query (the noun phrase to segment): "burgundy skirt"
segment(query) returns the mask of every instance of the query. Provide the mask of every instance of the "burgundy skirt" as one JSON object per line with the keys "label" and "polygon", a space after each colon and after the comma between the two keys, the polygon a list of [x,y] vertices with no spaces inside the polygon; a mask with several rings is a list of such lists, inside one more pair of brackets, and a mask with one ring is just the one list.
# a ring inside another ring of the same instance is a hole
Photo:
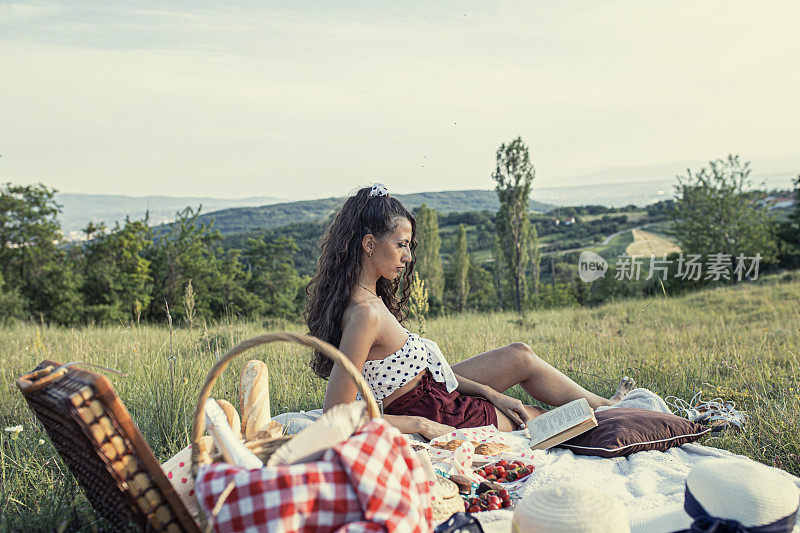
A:
{"label": "burgundy skirt", "polygon": [[384,414],[398,415],[421,416],[439,423],[459,428],[465,428],[489,425],[497,426],[497,415],[494,405],[487,399],[459,394],[457,391],[447,392],[445,384],[434,380],[429,371],[425,370],[420,382],[412,389],[393,401],[389,406],[384,408]]}

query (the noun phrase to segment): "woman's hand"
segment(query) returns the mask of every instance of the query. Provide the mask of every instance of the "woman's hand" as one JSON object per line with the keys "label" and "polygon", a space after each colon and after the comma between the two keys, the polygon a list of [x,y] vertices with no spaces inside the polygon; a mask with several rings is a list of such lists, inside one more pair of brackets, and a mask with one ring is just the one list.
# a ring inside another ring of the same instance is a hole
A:
{"label": "woman's hand", "polygon": [[439,423],[423,417],[419,417],[419,426],[416,432],[429,440],[445,434],[456,431],[457,428]]}
{"label": "woman's hand", "polygon": [[525,428],[526,424],[530,417],[527,411],[521,401],[501,393],[497,393],[492,395],[489,399],[493,404],[511,420],[514,425],[520,429]]}

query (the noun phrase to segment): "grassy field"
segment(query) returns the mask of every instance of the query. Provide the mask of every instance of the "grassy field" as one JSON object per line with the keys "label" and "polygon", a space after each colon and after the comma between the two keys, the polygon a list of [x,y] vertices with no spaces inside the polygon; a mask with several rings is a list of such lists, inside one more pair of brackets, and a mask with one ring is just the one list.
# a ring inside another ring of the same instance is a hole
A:
{"label": "grassy field", "polygon": [[[532,313],[524,318],[509,314],[464,314],[428,320],[423,333],[437,341],[452,363],[512,341],[527,342],[542,357],[589,389],[610,396],[622,375],[634,376],[639,384],[664,396],[673,394],[688,400],[700,389],[707,398],[719,396],[734,400],[752,416],[746,431],[702,441],[800,474],[800,378],[798,374],[800,337],[800,272],[762,278],[757,283],[698,292],[680,297],[620,301],[589,309],[563,309]],[[231,322],[171,331],[165,326],[129,324],[102,328],[64,329],[27,324],[0,328],[0,383],[4,392],[0,399],[0,425],[4,428],[21,424],[25,429],[14,438],[10,432],[0,432],[0,530],[92,530],[102,527],[14,385],[14,379],[47,357],[61,362],[83,360],[127,372],[126,376],[109,375],[156,455],[162,462],[188,443],[190,417],[200,384],[219,354],[234,343],[264,331],[278,328],[301,330],[297,325]],[[271,369],[271,402],[274,412],[320,407],[325,385],[305,367],[308,355],[298,347],[281,344],[249,352],[264,359]],[[220,379],[213,396],[238,403],[235,388],[242,360]],[[517,386],[509,394],[528,400]]]}
{"label": "grassy field", "polygon": [[642,209],[643,210],[637,210],[623,211],[612,213],[604,213],[593,215],[580,215],[581,220],[584,222],[589,222],[600,219],[604,216],[619,216],[624,215],[628,217],[628,222],[637,222],[643,219],[647,216],[647,211]]}
{"label": "grassy field", "polygon": [[605,258],[610,263],[616,263],[617,257],[626,252],[627,247],[633,242],[632,231],[626,231],[612,238],[607,245],[598,245],[588,249],[591,250]]}

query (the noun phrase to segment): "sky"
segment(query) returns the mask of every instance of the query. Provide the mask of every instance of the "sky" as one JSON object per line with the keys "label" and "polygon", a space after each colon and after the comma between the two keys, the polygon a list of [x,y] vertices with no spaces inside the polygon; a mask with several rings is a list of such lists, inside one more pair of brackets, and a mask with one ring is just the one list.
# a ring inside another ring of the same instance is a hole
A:
{"label": "sky", "polygon": [[534,188],[576,184],[571,177],[604,169],[712,159],[739,152],[744,158],[800,156],[800,139],[798,2],[679,1],[513,2],[305,2],[228,1],[157,2],[57,1],[23,2],[0,0],[0,182],[40,182],[69,193],[185,196],[311,198],[339,196],[378,180],[397,193],[463,189],[491,189],[496,148],[520,136],[528,145],[536,170]]}

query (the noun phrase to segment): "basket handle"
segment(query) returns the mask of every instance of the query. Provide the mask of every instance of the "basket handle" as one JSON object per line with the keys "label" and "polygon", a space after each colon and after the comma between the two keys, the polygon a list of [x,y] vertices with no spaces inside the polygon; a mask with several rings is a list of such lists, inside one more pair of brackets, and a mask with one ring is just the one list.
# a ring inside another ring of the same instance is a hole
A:
{"label": "basket handle", "polygon": [[310,335],[305,335],[288,332],[275,332],[254,337],[243,341],[226,352],[210,371],[202,388],[195,407],[192,437],[192,459],[196,466],[207,462],[201,459],[202,453],[199,445],[200,437],[204,434],[205,427],[204,406],[218,377],[226,368],[231,360],[249,349],[265,344],[278,341],[291,342],[310,347],[326,356],[342,366],[346,373],[354,382],[363,399],[367,401],[367,411],[371,418],[380,418],[381,414],[371,389],[355,366],[340,350],[328,343]]}

